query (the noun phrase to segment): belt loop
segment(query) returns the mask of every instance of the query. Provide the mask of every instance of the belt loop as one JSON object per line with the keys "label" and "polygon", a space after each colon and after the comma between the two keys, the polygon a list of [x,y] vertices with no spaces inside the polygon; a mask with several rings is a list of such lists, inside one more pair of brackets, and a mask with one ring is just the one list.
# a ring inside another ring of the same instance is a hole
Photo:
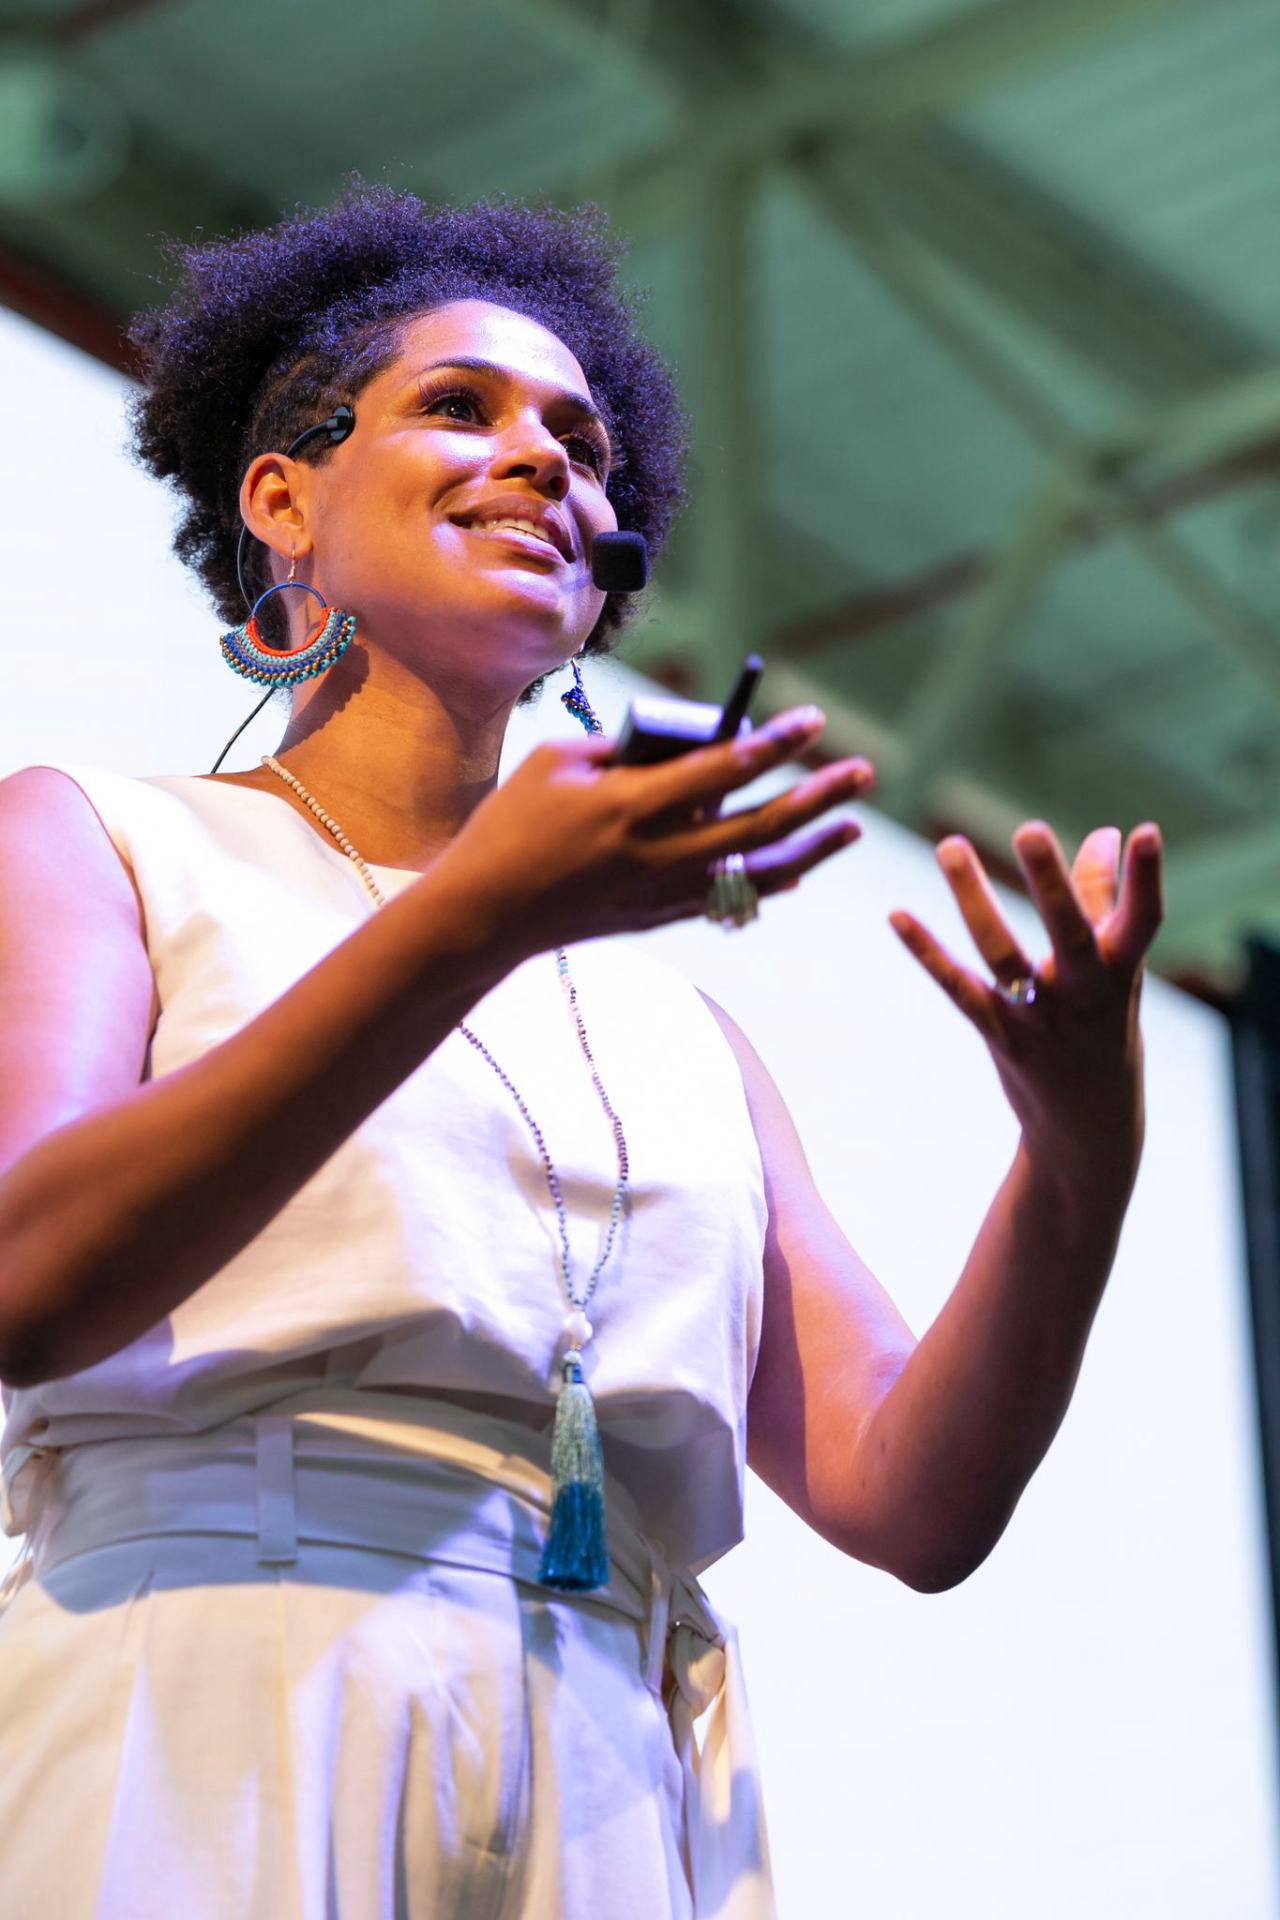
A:
{"label": "belt loop", "polygon": [[258,1563],[269,1565],[293,1563],[297,1558],[297,1532],[294,1490],[293,1421],[289,1413],[267,1413],[255,1416],[257,1472],[257,1508],[258,1532],[256,1556]]}

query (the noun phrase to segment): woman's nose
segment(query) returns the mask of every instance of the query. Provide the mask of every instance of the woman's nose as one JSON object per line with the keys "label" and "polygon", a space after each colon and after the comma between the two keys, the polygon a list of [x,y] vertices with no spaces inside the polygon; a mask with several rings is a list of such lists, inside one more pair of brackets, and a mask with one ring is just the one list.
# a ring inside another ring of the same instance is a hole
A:
{"label": "woman's nose", "polygon": [[570,462],[564,446],[540,423],[530,421],[512,427],[494,463],[494,476],[526,478],[555,500],[564,499],[571,485]]}

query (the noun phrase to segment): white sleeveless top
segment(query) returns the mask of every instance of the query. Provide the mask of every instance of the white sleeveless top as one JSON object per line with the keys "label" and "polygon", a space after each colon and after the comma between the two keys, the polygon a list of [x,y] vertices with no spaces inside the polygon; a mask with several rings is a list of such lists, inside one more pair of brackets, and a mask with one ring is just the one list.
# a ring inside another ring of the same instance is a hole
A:
{"label": "white sleeveless top", "polygon": [[[33,1449],[212,1427],[315,1384],[444,1396],[544,1428],[553,1420],[555,1361],[566,1311],[554,1203],[527,1123],[490,1066],[455,1030],[354,1133],[244,1249],[155,1327],[102,1362],[54,1382],[3,1394],[6,1530],[20,1528],[19,1476]],[[573,946],[568,957],[589,1042],[630,1151],[630,1190],[613,1248],[588,1308],[595,1333],[583,1359],[600,1421],[606,1466],[635,1497],[643,1523],[671,1564],[702,1570],[741,1538],[747,1394],[759,1344],[766,1209],[762,1170],[737,1062],[715,1019],[687,978],[646,951],[612,939]],[[156,1080],[210,1051],[275,1000],[375,910],[355,864],[283,796],[191,775],[139,778],[63,763],[93,805],[140,888],[160,1010],[144,1076]],[[559,1178],[579,1289],[601,1251],[618,1173],[615,1147],[549,951],[520,964],[466,1016],[537,1119]],[[379,867],[372,872],[388,898],[414,883],[415,873]]]}

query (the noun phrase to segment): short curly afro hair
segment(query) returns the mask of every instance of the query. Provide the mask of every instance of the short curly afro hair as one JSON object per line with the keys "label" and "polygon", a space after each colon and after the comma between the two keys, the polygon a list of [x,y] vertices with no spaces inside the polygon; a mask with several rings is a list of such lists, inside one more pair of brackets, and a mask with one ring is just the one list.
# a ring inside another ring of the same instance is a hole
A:
{"label": "short curly afro hair", "polygon": [[[578,359],[619,454],[606,489],[621,528],[643,534],[655,558],[685,496],[682,475],[689,430],[670,372],[638,330],[639,299],[615,283],[623,249],[597,205],[539,211],[506,199],[432,207],[410,193],[351,179],[334,204],[286,217],[276,227],[202,245],[171,244],[180,279],[167,305],[137,316],[128,331],[144,383],[130,410],[135,455],[146,468],[171,483],[186,504],[173,541],[177,553],[203,580],[220,615],[231,624],[244,617],[234,561],[241,527],[238,497],[242,475],[257,453],[282,448],[344,400],[354,404],[362,388],[395,359],[405,321],[449,302],[478,298],[513,310],[551,330]],[[606,653],[634,606],[633,597],[610,593],[585,647]],[[252,588],[267,586],[266,550],[254,541],[246,573]],[[297,457],[319,463],[333,450],[319,437]]]}

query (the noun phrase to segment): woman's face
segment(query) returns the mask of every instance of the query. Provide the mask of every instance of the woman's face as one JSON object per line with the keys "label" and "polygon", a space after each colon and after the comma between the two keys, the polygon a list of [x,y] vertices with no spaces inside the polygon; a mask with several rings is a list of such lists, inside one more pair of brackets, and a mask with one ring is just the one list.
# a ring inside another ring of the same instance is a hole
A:
{"label": "woman's face", "polygon": [[[399,355],[359,394],[354,432],[320,466],[295,465],[294,494],[312,548],[298,566],[331,603],[357,615],[357,641],[382,647],[430,678],[462,679],[508,697],[576,652],[598,618],[605,596],[591,583],[590,554],[595,535],[618,524],[605,490],[610,464],[609,440],[575,356],[544,326],[500,306],[466,300],[427,313],[405,325]],[[493,524],[503,518],[532,521],[532,531]]]}

